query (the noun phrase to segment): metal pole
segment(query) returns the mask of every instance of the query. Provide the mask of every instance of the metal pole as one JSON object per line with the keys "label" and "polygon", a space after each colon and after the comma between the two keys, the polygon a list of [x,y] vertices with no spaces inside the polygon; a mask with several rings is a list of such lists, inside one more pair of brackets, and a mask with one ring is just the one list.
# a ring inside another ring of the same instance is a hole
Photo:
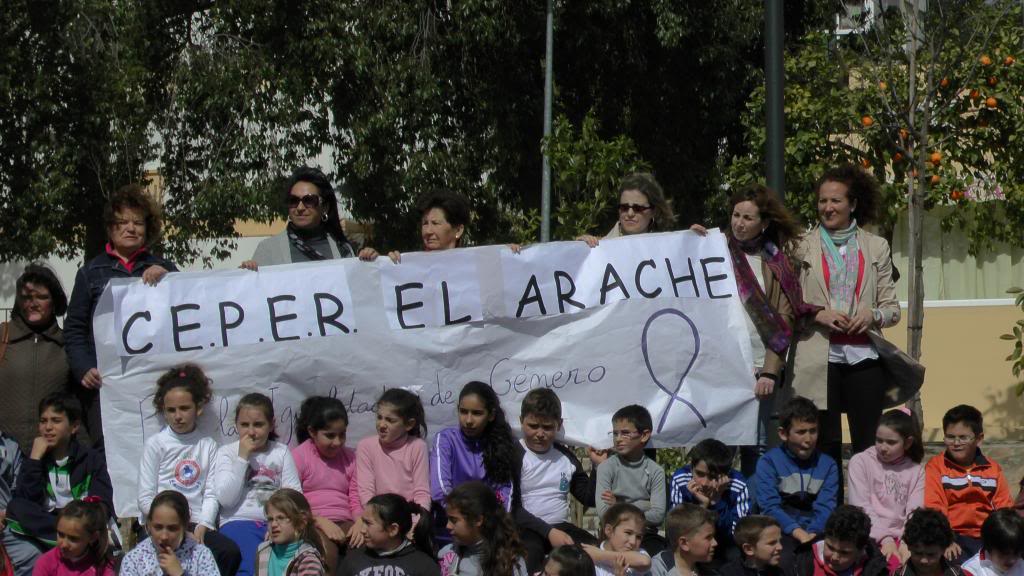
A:
{"label": "metal pole", "polygon": [[[553,0],[547,0],[546,31],[545,81],[544,94],[544,136],[546,142],[550,138],[552,129],[553,68]],[[551,196],[551,170],[549,156],[546,149],[543,156],[542,179],[541,220],[541,242],[550,242]]]}
{"label": "metal pole", "polygon": [[766,95],[766,169],[767,183],[784,201],[785,195],[784,144],[784,68],[783,61],[784,27],[783,0],[765,0],[765,73]]}

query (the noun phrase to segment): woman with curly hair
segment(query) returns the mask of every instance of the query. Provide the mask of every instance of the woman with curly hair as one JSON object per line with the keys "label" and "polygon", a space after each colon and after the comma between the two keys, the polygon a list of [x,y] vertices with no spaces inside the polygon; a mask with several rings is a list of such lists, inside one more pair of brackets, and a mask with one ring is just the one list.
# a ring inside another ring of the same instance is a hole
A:
{"label": "woman with curly hair", "polygon": [[771,190],[761,185],[751,185],[734,192],[729,201],[730,226],[724,228],[742,302],[753,356],[754,391],[759,403],[757,445],[744,447],[741,451],[741,468],[744,475],[752,477],[757,460],[766,450],[775,388],[782,374],[788,348],[793,336],[795,322],[800,316],[815,313],[819,308],[804,303],[799,277],[792,264],[790,255],[801,234],[800,225]]}
{"label": "woman with curly hair", "polygon": [[490,487],[506,511],[511,509],[511,497],[514,474],[514,458],[516,444],[497,395],[488,384],[474,381],[465,385],[460,393],[458,403],[459,427],[449,427],[439,432],[432,442],[430,458],[431,495],[434,502],[436,537],[439,542],[448,542],[451,538],[447,530],[443,510],[444,499],[458,486],[469,481],[481,481]]}
{"label": "woman with curly hair", "polygon": [[[810,398],[822,410],[819,449],[841,463],[841,418],[844,411],[848,417],[853,454],[874,445],[876,427],[885,405],[888,379],[872,337],[881,338],[881,329],[896,324],[900,318],[900,308],[896,297],[890,248],[888,241],[862,228],[874,220],[880,196],[879,184],[875,178],[858,167],[850,164],[827,170],[817,182],[816,191],[819,223],[806,234],[799,244],[794,256],[801,266],[801,285],[806,302],[821,308],[796,339],[793,378],[793,393]],[[838,502],[844,501],[841,485]]]}
{"label": "woman with curly hair", "polygon": [[64,327],[65,345],[74,383],[80,384],[79,395],[86,413],[86,425],[90,437],[98,444],[102,444],[102,430],[98,392],[102,382],[97,363],[92,321],[96,306],[108,282],[113,278],[141,278],[147,285],[155,285],[166,273],[178,271],[175,264],[151,252],[161,238],[162,223],[158,206],[141,185],[133,184],[121,188],[112,195],[104,209],[104,220],[109,239],[103,251],[79,269],[68,306],[68,312]]}
{"label": "woman with curly hair", "polygon": [[[661,187],[651,173],[635,173],[624,178],[619,187],[618,222],[603,238],[613,238],[630,235],[671,230],[675,217],[670,202],[666,197]],[[591,247],[597,246],[600,239],[591,235],[583,235],[576,238],[585,242]]]}
{"label": "woman with curly hair", "polygon": [[513,518],[503,507],[492,487],[480,482],[472,481],[458,485],[444,500],[447,511],[447,527],[454,541],[439,552],[441,576],[472,575],[511,576],[527,576],[523,550]]}

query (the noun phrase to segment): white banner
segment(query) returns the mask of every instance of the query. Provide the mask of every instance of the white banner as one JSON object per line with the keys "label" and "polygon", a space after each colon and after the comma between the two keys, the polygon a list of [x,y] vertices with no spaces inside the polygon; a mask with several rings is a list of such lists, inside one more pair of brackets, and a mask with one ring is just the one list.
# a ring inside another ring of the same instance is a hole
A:
{"label": "white banner", "polygon": [[420,394],[431,433],[456,424],[456,403],[461,386],[474,379],[489,383],[500,396],[511,423],[517,426],[520,401],[531,388],[549,387],[557,392],[563,404],[564,440],[578,445],[610,446],[611,413],[634,402],[648,407],[654,420],[656,446],[690,445],[710,436],[732,445],[755,442],[752,359],[746,325],[724,236],[713,230],[705,239],[687,231],[608,240],[592,250],[579,241],[534,245],[517,254],[498,246],[404,255],[400,265],[382,257],[373,263],[347,260],[265,267],[256,272],[242,270],[169,274],[155,288],[124,280],[112,282],[97,305],[94,329],[104,386],[101,394],[107,457],[119,516],[137,514],[135,478],[144,440],[163,426],[151,403],[156,380],[167,368],[186,361],[198,363],[214,381],[214,397],[200,418],[200,429],[225,443],[234,439],[234,405],[245,392],[260,391],[273,398],[281,440],[291,441],[300,401],[313,394],[339,397],[350,410],[349,445],[374,432],[374,402],[385,388],[402,387]]}

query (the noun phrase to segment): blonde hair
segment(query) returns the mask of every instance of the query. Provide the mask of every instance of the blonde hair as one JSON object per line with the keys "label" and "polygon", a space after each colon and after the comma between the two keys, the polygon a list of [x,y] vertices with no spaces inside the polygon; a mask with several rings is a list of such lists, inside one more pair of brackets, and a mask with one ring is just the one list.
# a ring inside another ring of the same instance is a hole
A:
{"label": "blonde hair", "polygon": [[272,507],[286,516],[291,522],[303,541],[315,547],[322,557],[325,553],[314,524],[312,510],[306,498],[298,491],[288,488],[281,488],[272,494],[264,506],[265,514],[270,507]]}

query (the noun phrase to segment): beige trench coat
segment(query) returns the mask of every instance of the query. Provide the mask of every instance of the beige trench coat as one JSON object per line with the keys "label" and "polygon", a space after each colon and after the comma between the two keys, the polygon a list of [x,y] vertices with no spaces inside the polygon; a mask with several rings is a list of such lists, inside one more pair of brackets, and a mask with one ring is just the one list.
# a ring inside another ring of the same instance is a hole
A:
{"label": "beige trench coat", "polygon": [[[889,327],[899,322],[901,314],[892,276],[892,262],[890,248],[886,240],[861,228],[857,233],[857,241],[864,258],[864,272],[859,293],[855,301],[855,310],[881,310],[883,322],[870,326],[871,338],[881,338],[881,328]],[[789,373],[793,394],[807,397],[823,410],[827,407],[827,384],[829,341],[829,330],[809,318],[803,322],[791,348],[791,369]],[[822,261],[822,248],[819,227],[816,226],[802,238],[794,256],[800,268],[801,285],[805,302],[830,308],[830,295],[825,282]]]}

